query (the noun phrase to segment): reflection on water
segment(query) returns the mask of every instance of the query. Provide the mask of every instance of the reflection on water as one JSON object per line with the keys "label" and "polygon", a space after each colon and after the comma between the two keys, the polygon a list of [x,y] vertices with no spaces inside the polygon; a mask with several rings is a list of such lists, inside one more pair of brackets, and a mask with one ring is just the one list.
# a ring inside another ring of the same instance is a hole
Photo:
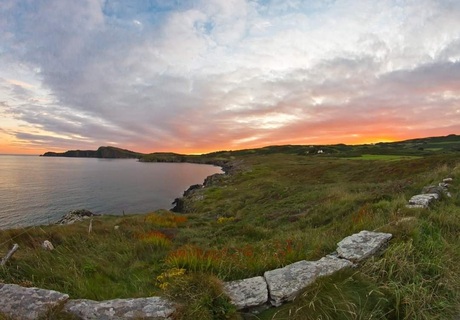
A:
{"label": "reflection on water", "polygon": [[31,156],[0,156],[0,229],[22,226],[46,224],[56,221],[63,215],[71,210],[84,208],[96,213],[106,214],[143,213],[162,208],[169,209],[174,198],[178,197],[192,184],[202,183],[206,176],[222,172],[219,167],[214,166],[183,163],[142,163],[135,160],[72,158],[59,158]]}

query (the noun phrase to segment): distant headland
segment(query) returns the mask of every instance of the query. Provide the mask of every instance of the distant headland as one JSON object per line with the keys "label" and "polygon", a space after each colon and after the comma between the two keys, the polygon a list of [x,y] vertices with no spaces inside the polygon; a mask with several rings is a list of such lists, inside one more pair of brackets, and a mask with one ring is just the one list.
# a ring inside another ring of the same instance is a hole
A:
{"label": "distant headland", "polygon": [[70,150],[63,152],[46,152],[40,156],[49,157],[72,157],[97,158],[138,159],[142,162],[185,162],[214,163],[218,160],[227,160],[233,156],[254,155],[264,155],[274,153],[291,153],[301,155],[312,155],[317,154],[341,156],[359,156],[363,154],[379,154],[383,153],[392,154],[408,154],[425,155],[460,151],[460,135],[452,134],[445,136],[428,137],[390,142],[384,142],[356,145],[337,144],[325,145],[275,145],[256,148],[252,149],[230,150],[217,151],[198,155],[181,154],[172,152],[163,152],[143,153],[115,147],[111,146],[102,146],[95,150]]}
{"label": "distant headland", "polygon": [[95,150],[71,150],[64,152],[60,153],[56,152],[47,152],[40,156],[53,157],[77,157],[100,158],[114,158],[121,159],[136,158],[138,159],[145,154],[124,149],[108,146],[102,146]]}
{"label": "distant headland", "polygon": [[220,166],[225,171],[229,170],[228,164],[228,159],[219,157],[222,153],[228,153],[226,152],[220,152],[201,155],[186,155],[169,152],[156,152],[147,154],[110,146],[102,146],[95,150],[71,150],[63,152],[47,152],[39,156],[48,157],[65,157],[88,158],[120,159],[137,159],[141,162],[167,162],[174,163],[183,162],[203,164],[208,164]]}

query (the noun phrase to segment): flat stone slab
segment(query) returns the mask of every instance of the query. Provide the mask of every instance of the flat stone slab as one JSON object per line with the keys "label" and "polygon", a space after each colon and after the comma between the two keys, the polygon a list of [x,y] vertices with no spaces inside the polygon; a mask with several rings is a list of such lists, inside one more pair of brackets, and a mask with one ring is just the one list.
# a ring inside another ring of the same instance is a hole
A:
{"label": "flat stone slab", "polygon": [[260,276],[241,280],[227,282],[224,285],[224,290],[230,298],[232,303],[236,306],[238,310],[258,307],[263,305],[268,302],[268,289],[267,284],[264,278]]}
{"label": "flat stone slab", "polygon": [[148,298],[126,299],[120,299],[101,301],[101,302],[83,299],[75,300],[71,300],[65,305],[64,309],[65,311],[74,315],[81,319],[88,320],[108,320],[137,319],[151,320],[170,319],[175,309],[172,303],[160,297],[150,297]]}
{"label": "flat stone slab", "polygon": [[428,208],[430,204],[434,201],[439,199],[440,195],[436,193],[428,193],[424,194],[415,195],[409,200],[409,204],[408,207],[423,208]]}
{"label": "flat stone slab", "polygon": [[37,288],[28,288],[13,284],[0,284],[0,312],[7,316],[18,319],[36,319],[46,314],[49,309],[56,307],[64,303],[68,300],[69,296],[65,294],[56,291]]}
{"label": "flat stone slab", "polygon": [[364,230],[360,232],[347,237],[340,241],[338,244],[337,252],[339,257],[355,262],[358,262],[372,255],[385,247],[388,242],[392,237],[392,234],[387,233],[383,233],[373,232]]}
{"label": "flat stone slab", "polygon": [[299,293],[316,279],[318,274],[318,268],[316,262],[302,260],[289,265],[285,267],[265,272],[264,277],[267,283],[270,297],[270,303],[275,307],[279,306],[285,302],[293,300]]}
{"label": "flat stone slab", "polygon": [[315,262],[317,266],[318,270],[318,276],[326,276],[331,275],[336,272],[337,272],[342,269],[353,266],[352,262],[346,259],[342,259],[332,255],[328,255]]}
{"label": "flat stone slab", "polygon": [[424,205],[413,205],[409,204],[405,206],[407,207],[405,208],[411,208],[409,209],[416,208],[420,208],[425,209],[428,207]]}

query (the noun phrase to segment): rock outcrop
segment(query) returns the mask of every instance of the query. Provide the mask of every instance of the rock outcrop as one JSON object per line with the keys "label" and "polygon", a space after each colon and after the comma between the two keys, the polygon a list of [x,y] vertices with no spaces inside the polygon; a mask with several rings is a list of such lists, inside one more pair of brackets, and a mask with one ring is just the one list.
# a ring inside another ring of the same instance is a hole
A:
{"label": "rock outcrop", "polygon": [[65,215],[59,220],[55,224],[62,225],[66,225],[75,223],[75,222],[84,220],[97,215],[88,210],[84,209],[78,209],[80,210],[75,210],[71,211]]}

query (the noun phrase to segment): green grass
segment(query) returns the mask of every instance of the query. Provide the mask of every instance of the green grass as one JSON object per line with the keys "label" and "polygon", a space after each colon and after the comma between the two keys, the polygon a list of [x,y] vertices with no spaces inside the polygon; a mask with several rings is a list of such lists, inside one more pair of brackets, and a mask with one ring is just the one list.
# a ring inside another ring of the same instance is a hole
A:
{"label": "green grass", "polygon": [[419,156],[399,155],[388,155],[368,154],[364,154],[358,157],[352,157],[346,158],[344,159],[355,160],[376,160],[387,161],[408,160],[418,159],[421,157]]}
{"label": "green grass", "polygon": [[[309,147],[288,146],[265,148],[260,152],[252,151],[217,153],[220,161],[233,161],[232,172],[210,187],[199,189],[184,199],[185,212],[177,215],[164,210],[148,215],[94,217],[92,233],[88,234],[88,221],[68,226],[48,226],[0,231],[0,256],[4,255],[15,242],[21,246],[5,268],[0,269],[0,279],[6,282],[52,289],[68,293],[71,297],[99,300],[157,295],[185,297],[181,302],[198,310],[202,306],[202,317],[258,318],[244,314],[237,315],[224,299],[220,299],[219,282],[261,275],[267,270],[277,268],[302,259],[318,259],[335,250],[337,242],[349,235],[364,229],[390,232],[395,236],[388,250],[381,256],[368,260],[357,269],[343,271],[336,275],[322,279],[309,288],[294,302],[275,310],[269,310],[257,317],[266,319],[450,319],[458,306],[460,289],[458,263],[460,259],[460,197],[458,192],[460,184],[460,162],[456,154],[408,157],[403,154],[367,155],[363,158],[373,161],[351,161],[341,155],[312,155],[304,152]],[[445,199],[426,210],[405,208],[407,200],[427,185],[436,183],[449,176],[455,179],[451,191],[454,197]],[[171,282],[173,291],[165,291],[158,277],[171,274],[180,269],[186,269],[185,276]],[[199,289],[204,295],[195,299],[184,299],[194,296],[197,281],[208,284],[211,290]],[[39,246],[46,238],[56,246],[55,251],[45,251]],[[177,318],[192,319],[198,315],[182,310]]]}

